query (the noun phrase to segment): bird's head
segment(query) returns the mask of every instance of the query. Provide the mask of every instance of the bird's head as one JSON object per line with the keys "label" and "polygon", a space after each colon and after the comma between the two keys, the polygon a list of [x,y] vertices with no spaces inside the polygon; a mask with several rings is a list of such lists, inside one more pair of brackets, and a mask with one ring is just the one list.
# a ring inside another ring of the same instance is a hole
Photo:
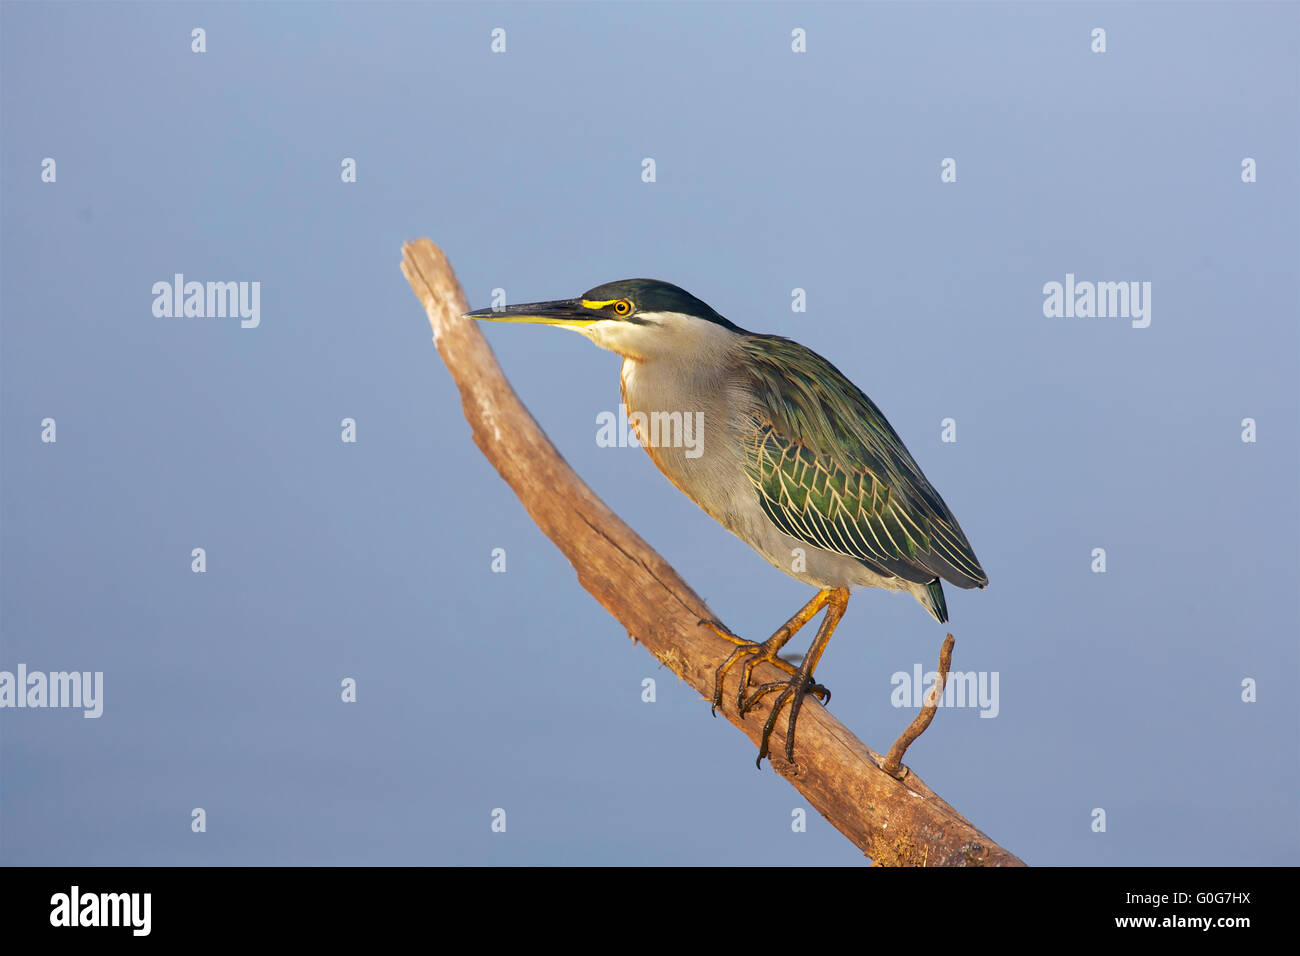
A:
{"label": "bird's head", "polygon": [[579,332],[601,347],[635,359],[652,358],[670,351],[679,353],[694,346],[702,347],[719,336],[744,332],[700,300],[674,284],[651,279],[626,279],[600,285],[573,299],[539,302],[479,310],[465,314],[469,318],[506,322],[520,322],[560,326]]}

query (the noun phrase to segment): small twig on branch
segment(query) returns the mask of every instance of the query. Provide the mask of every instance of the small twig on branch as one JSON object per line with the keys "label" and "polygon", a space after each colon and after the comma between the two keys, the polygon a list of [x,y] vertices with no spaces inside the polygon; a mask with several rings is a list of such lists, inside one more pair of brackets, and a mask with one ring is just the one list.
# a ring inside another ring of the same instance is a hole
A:
{"label": "small twig on branch", "polygon": [[[405,244],[402,270],[427,312],[439,353],[460,390],[464,412],[477,446],[510,486],[537,525],[572,563],[580,584],[664,665],[708,700],[712,697],[714,671],[735,646],[700,624],[701,620],[721,621],[672,567],[598,498],[569,467],[516,396],[475,322],[461,318],[469,306],[445,256],[434,244],[425,239]],[[861,743],[817,702],[808,701],[800,715],[797,766],[782,760],[785,721],[778,721],[771,743],[773,769],[788,780],[818,811],[878,865],[984,866],[1023,865],[1020,860],[982,833],[913,774],[903,783],[881,770],[881,757]],[[761,704],[742,719],[731,706],[719,711],[756,745],[769,708]],[[783,680],[787,675],[765,662],[754,671],[755,681]],[[702,726],[708,726],[706,704],[701,703]]]}
{"label": "small twig on branch", "polygon": [[887,754],[882,770],[902,781],[908,774],[910,769],[900,766],[903,756],[912,743],[928,728],[934,717],[945,686],[951,663],[952,652],[955,644],[953,635],[949,633],[942,645],[940,654],[938,676],[928,694],[922,709],[895,742]]}

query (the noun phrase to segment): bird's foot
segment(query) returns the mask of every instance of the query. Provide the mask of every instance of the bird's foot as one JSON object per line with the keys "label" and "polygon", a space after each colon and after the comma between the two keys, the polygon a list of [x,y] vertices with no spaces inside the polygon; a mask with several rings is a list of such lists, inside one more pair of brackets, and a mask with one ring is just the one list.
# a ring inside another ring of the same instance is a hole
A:
{"label": "bird's foot", "polygon": [[[745,640],[731,634],[719,632],[721,636],[727,637],[739,646],[716,670],[713,699],[711,709],[716,717],[716,709],[722,705],[723,682],[728,671],[742,658],[747,658],[742,670],[736,698],[737,711],[743,717],[757,700],[761,698],[761,693],[746,700],[745,694],[749,687],[754,668],[760,661],[766,661],[791,675],[792,681],[799,676],[799,670],[793,665],[778,656],[778,651],[785,642],[779,632],[767,641],[760,643]],[[821,685],[813,683],[806,689],[813,692],[824,704],[829,702],[831,692]],[[781,681],[774,685],[763,685],[770,689],[774,686],[786,686]]]}
{"label": "bird's foot", "polygon": [[785,755],[787,762],[794,763],[794,743],[797,718],[805,697],[810,693],[824,705],[828,703],[831,695],[828,689],[812,680],[810,676],[797,671],[789,681],[768,682],[758,686],[752,694],[741,702],[741,715],[748,712],[767,694],[773,691],[779,692],[765,723],[761,736],[759,753],[756,759],[756,767],[761,767],[761,760],[770,753],[770,737],[782,706],[789,701],[790,707],[785,742]]}

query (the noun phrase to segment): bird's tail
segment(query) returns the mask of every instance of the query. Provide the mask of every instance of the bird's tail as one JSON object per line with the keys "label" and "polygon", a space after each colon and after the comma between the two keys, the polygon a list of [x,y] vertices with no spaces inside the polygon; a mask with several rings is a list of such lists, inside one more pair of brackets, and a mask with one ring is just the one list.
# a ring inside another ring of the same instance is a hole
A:
{"label": "bird's tail", "polygon": [[944,595],[940,578],[936,578],[926,584],[918,585],[913,592],[919,602],[940,624],[948,622],[948,614]]}

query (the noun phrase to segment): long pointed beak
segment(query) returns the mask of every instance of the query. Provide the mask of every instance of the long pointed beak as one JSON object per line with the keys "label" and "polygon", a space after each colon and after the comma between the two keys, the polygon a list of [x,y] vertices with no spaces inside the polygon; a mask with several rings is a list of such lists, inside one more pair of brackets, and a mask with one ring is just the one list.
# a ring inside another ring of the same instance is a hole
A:
{"label": "long pointed beak", "polygon": [[497,309],[491,308],[465,313],[464,317],[482,320],[544,324],[585,328],[603,317],[600,313],[583,305],[581,299],[569,299],[508,306]]}

